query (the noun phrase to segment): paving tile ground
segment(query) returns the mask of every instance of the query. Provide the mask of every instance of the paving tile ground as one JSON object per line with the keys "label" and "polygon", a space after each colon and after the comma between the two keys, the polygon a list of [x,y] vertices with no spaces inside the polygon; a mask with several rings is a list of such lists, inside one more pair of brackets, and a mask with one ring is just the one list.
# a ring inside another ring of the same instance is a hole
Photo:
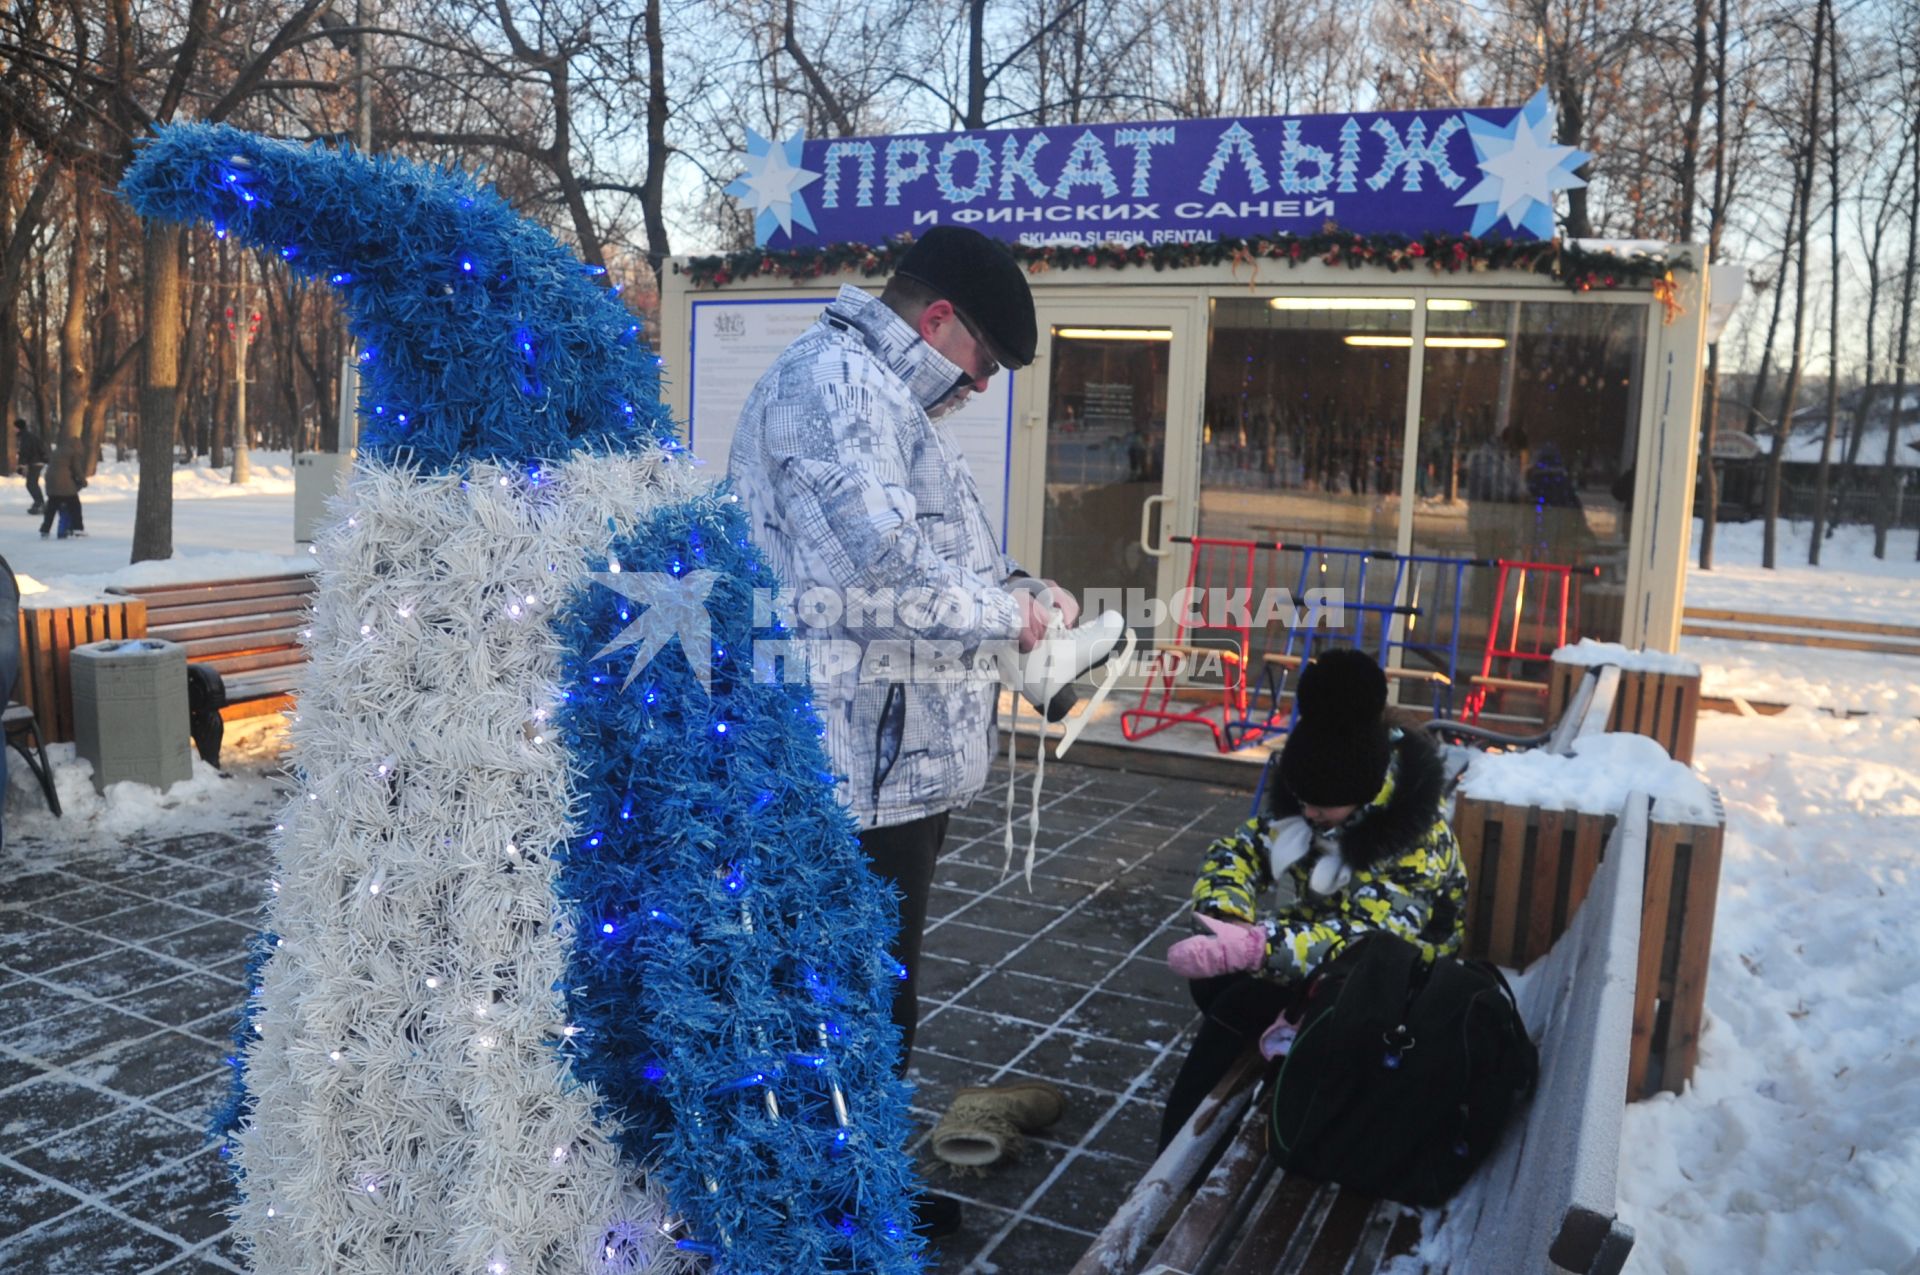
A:
{"label": "paving tile ground", "polygon": [[[1032,881],[1006,872],[999,787],[954,819],[929,913],[920,1033],[912,1066],[918,1131],[912,1148],[933,1188],[964,1200],[964,1229],[942,1242],[932,1275],[1065,1273],[1152,1157],[1159,1101],[1195,1015],[1160,956],[1184,928],[1184,896],[1203,845],[1247,808],[1244,791],[1086,767],[1050,765]],[[225,1091],[226,1034],[242,994],[244,958],[269,873],[266,825],[80,850],[54,844],[9,846],[0,893],[0,1271],[30,1275],[195,1275],[244,1269],[223,1212],[232,1190],[204,1126]],[[1051,1079],[1070,1095],[1067,1115],[1014,1162],[977,1177],[956,1177],[931,1157],[925,1139],[956,1088],[1029,1077]]]}

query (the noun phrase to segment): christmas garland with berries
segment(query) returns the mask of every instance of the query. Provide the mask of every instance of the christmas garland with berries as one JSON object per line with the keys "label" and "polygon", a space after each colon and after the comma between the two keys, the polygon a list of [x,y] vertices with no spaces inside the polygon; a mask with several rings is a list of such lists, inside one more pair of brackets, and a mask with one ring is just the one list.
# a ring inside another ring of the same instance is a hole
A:
{"label": "christmas garland with berries", "polygon": [[[1551,277],[1575,292],[1641,287],[1671,289],[1673,271],[1693,268],[1685,254],[1625,254],[1583,248],[1562,240],[1514,240],[1434,233],[1414,238],[1396,234],[1364,235],[1331,228],[1311,236],[1277,235],[1188,243],[1033,246],[1009,242],[1008,249],[1034,275],[1057,269],[1118,269],[1149,266],[1155,271],[1225,265],[1248,269],[1256,282],[1262,262],[1277,261],[1290,267],[1313,261],[1356,269],[1372,266],[1396,273],[1424,268],[1442,275],[1514,270]],[[717,287],[762,276],[803,281],[846,273],[872,277],[887,275],[914,240],[904,235],[878,245],[851,242],[780,250],[759,249],[693,258],[674,267],[698,288]]]}

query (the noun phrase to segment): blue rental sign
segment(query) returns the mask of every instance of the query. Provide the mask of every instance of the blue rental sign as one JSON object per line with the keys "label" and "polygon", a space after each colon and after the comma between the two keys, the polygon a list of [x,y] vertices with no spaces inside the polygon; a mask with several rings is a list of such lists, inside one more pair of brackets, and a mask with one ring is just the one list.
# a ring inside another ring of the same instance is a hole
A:
{"label": "blue rental sign", "polygon": [[747,171],[726,189],[754,211],[757,244],[776,247],[883,240],[938,224],[970,225],[997,238],[1033,244],[1157,243],[1281,233],[1316,234],[1330,221],[1353,233],[1502,233],[1514,238],[1551,238],[1554,194],[1586,183],[1573,172],[1591,157],[1553,141],[1548,100],[1544,89],[1523,107],[1104,124],[854,139],[769,141],[750,132]]}

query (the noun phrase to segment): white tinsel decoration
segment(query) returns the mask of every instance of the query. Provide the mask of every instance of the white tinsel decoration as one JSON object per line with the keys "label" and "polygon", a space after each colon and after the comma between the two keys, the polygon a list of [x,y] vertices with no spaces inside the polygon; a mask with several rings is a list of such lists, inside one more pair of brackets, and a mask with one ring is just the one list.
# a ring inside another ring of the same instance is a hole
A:
{"label": "white tinsel decoration", "polygon": [[476,463],[463,475],[398,470],[362,460],[318,548],[321,575],[292,735],[299,782],[275,845],[276,892],[267,927],[281,943],[262,975],[256,1037],[245,1057],[252,1112],[235,1145],[245,1196],[237,1221],[257,1271],[350,1275],[567,1275],[682,1270],[665,1201],[620,1159],[591,1089],[574,1080],[560,1045],[569,1038],[562,991],[575,918],[554,893],[555,855],[570,833],[568,757],[551,733],[561,649],[548,618],[604,564],[608,544],[654,510],[694,497],[706,484],[685,464],[657,451],[609,456],[582,453],[536,472]]}

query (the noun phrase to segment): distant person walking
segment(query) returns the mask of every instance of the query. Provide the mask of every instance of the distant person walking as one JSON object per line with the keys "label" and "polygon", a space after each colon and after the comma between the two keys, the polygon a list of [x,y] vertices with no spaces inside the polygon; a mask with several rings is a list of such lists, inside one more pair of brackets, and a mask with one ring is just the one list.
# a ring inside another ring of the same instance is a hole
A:
{"label": "distant person walking", "polygon": [[41,537],[45,539],[58,523],[57,539],[86,535],[79,493],[87,484],[85,455],[81,446],[63,442],[56,449],[46,475],[47,498],[40,530]]}
{"label": "distant person walking", "polygon": [[46,499],[41,487],[41,475],[47,460],[46,448],[38,435],[29,428],[24,418],[17,418],[14,424],[16,460],[16,471],[24,475],[27,490],[32,502],[28,512],[29,516],[44,513]]}

